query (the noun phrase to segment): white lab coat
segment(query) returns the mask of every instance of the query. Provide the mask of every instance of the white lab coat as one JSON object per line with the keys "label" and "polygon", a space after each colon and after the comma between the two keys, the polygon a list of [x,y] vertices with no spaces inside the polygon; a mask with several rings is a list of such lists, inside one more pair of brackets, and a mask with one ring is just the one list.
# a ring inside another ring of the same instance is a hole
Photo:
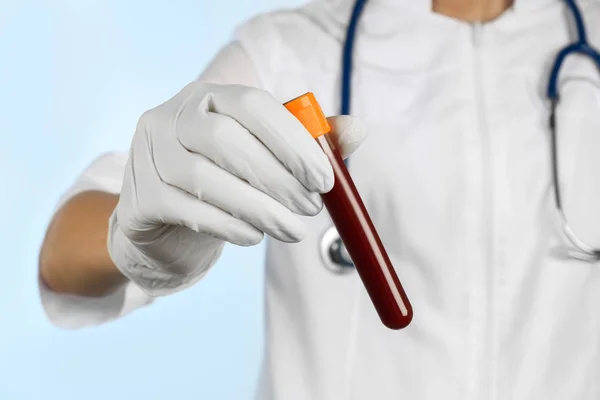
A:
{"label": "white lab coat", "polygon": [[[414,308],[414,322],[404,331],[390,331],[381,324],[356,273],[338,277],[324,268],[318,252],[321,234],[331,225],[326,212],[305,219],[309,234],[300,244],[286,244],[269,239],[266,271],[267,345],[259,399],[272,400],[438,400],[600,400],[600,266],[559,256],[565,241],[557,223],[552,195],[548,119],[549,108],[544,96],[550,64],[558,49],[570,41],[564,6],[560,0],[517,0],[514,8],[495,21],[482,25],[463,23],[432,13],[429,0],[371,0],[365,8],[356,43],[352,111],[367,120],[371,135],[351,159],[350,170]],[[297,10],[275,12],[250,20],[237,30],[237,41],[224,49],[202,78],[219,82],[254,84],[266,89],[283,102],[307,91],[313,91],[328,115],[338,113],[341,46],[352,3],[348,0],[317,0]],[[584,240],[600,246],[600,94],[597,73],[591,64],[574,57],[563,74],[563,100],[559,115],[562,178],[567,214]],[[59,326],[75,327],[106,322],[151,301],[135,285],[104,299],[82,299],[54,294],[42,286],[42,295],[48,315]],[[118,193],[126,154],[108,154],[97,160],[62,199],[89,188]],[[590,40],[600,47],[600,2],[584,2],[583,6]]]}

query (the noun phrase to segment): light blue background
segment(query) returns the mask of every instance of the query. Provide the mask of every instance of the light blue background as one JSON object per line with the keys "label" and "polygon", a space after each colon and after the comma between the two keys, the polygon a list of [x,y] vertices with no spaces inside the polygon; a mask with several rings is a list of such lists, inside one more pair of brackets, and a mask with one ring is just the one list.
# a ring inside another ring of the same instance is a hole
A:
{"label": "light blue background", "polygon": [[41,308],[37,288],[37,253],[57,197],[96,156],[105,151],[127,149],[139,114],[172,96],[180,88],[195,77],[230,37],[236,24],[262,11],[298,5],[303,0],[177,0],[59,0],[49,1],[9,0],[0,4],[0,286],[0,400],[74,399],[250,399],[255,388],[262,354],[262,314],[263,244],[254,248],[228,247],[217,267],[197,287],[163,300],[114,323],[97,328],[65,332],[50,326]]}

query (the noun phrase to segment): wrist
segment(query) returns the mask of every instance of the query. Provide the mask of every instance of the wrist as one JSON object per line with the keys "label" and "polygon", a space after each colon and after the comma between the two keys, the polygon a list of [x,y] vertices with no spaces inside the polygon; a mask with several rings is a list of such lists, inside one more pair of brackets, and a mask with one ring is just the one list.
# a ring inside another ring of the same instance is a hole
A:
{"label": "wrist", "polygon": [[[148,295],[153,297],[164,296],[178,292],[192,286],[204,277],[209,268],[213,265],[219,257],[225,242],[215,239],[203,244],[191,242],[184,247],[196,249],[184,261],[187,267],[185,273],[178,273],[172,266],[153,259],[142,251],[133,243],[127,237],[120,228],[115,210],[109,219],[109,228],[107,240],[108,252],[117,269],[128,279],[135,284]],[[161,246],[157,242],[156,247]]]}

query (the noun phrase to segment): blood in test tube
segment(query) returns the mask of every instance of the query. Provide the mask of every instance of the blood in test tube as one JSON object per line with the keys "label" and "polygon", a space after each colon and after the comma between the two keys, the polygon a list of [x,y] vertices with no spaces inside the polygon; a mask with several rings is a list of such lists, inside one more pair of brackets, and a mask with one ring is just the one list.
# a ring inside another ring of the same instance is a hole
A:
{"label": "blood in test tube", "polygon": [[362,201],[350,175],[334,142],[329,135],[330,127],[320,107],[313,94],[309,92],[284,104],[287,109],[300,121],[316,140],[327,156],[333,168],[335,180],[332,190],[322,195],[323,201],[335,226],[383,324],[391,329],[401,329],[409,325],[413,316],[412,307]]}

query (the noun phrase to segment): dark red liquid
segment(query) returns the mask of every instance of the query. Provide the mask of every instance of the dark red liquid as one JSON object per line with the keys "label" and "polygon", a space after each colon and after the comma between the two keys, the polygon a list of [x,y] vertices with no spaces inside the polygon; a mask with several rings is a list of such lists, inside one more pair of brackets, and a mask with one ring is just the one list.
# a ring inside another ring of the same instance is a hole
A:
{"label": "dark red liquid", "polygon": [[330,160],[335,176],[334,188],[329,192],[322,195],[324,203],[339,234],[375,307],[378,314],[384,325],[392,329],[401,329],[409,325],[413,316],[412,307],[399,280],[345,165],[338,151],[326,133],[316,139]]}

